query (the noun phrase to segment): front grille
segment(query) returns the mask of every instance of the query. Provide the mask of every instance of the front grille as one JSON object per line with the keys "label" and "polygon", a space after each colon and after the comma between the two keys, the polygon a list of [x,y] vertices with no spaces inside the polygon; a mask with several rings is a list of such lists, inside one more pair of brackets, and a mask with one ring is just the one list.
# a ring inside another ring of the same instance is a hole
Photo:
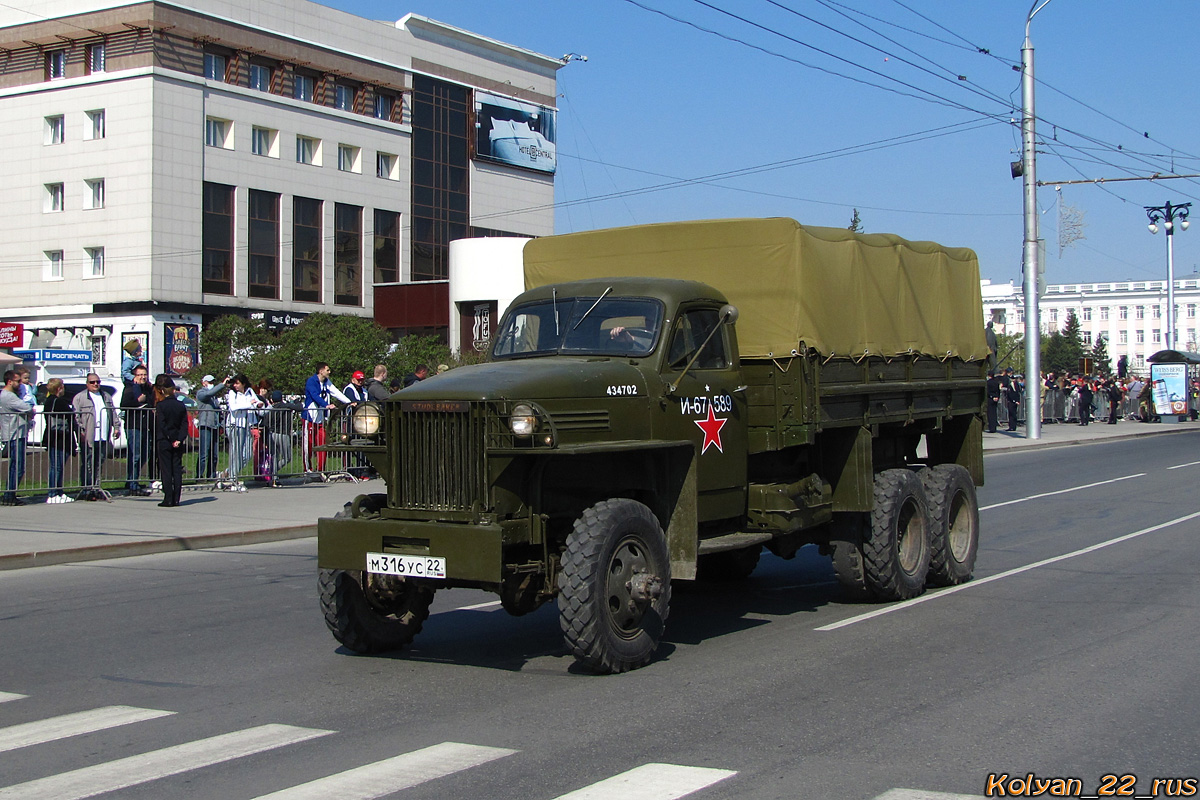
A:
{"label": "front grille", "polygon": [[406,401],[399,404],[398,435],[392,446],[398,449],[399,473],[397,504],[403,508],[436,511],[465,511],[482,509],[486,504],[485,459],[484,445],[487,408],[475,403]]}

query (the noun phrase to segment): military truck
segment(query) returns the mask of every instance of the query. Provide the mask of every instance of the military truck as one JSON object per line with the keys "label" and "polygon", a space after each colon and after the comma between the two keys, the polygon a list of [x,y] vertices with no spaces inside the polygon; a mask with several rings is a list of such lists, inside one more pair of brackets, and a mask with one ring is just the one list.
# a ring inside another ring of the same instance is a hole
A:
{"label": "military truck", "polygon": [[596,672],[622,672],[648,663],[663,635],[674,580],[746,578],[765,548],[786,559],[807,543],[830,555],[838,578],[855,599],[892,601],[915,597],[928,585],[958,584],[972,574],[979,536],[975,487],[983,482],[982,439],[986,359],[977,259],[972,251],[883,235],[801,225],[790,218],[663,223],[530,240],[524,251],[526,291],[506,310],[485,363],[451,370],[356,411],[348,427],[331,430],[329,448],[362,451],[384,478],[387,492],[363,495],[318,527],[319,589],[325,620],[336,639],[354,652],[372,653],[403,647],[423,628],[435,590],[466,586],[497,593],[505,610],[519,616],[556,597],[565,642],[577,660]]}

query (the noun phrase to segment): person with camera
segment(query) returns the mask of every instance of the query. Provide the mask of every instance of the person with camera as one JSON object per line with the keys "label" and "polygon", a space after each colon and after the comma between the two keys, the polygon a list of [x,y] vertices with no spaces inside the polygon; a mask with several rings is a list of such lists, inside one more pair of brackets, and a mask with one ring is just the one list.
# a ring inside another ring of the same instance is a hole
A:
{"label": "person with camera", "polygon": [[220,432],[222,428],[221,397],[228,391],[230,379],[217,383],[213,374],[205,374],[201,380],[201,387],[195,395],[199,407],[196,416],[199,438],[198,478],[202,480],[213,480],[216,476],[219,453]]}

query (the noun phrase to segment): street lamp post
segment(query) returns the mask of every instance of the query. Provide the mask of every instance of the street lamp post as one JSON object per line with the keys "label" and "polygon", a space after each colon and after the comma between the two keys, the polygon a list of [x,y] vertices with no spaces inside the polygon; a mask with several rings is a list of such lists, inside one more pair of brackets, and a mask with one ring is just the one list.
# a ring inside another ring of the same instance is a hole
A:
{"label": "street lamp post", "polygon": [[1176,334],[1174,292],[1173,237],[1176,220],[1181,230],[1187,230],[1191,202],[1176,206],[1168,202],[1163,207],[1145,207],[1150,223],[1148,227],[1152,234],[1158,233],[1160,221],[1165,229],[1167,245],[1167,327],[1166,346],[1168,350],[1176,350]]}

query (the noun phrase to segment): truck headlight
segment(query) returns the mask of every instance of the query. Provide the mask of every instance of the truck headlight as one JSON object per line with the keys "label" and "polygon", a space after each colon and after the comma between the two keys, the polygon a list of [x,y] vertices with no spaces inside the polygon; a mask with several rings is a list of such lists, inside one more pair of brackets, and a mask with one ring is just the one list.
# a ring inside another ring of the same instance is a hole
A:
{"label": "truck headlight", "polygon": [[510,428],[514,435],[521,436],[530,436],[538,429],[538,419],[532,407],[527,404],[518,404],[513,409],[509,420]]}
{"label": "truck headlight", "polygon": [[355,434],[367,436],[375,435],[380,431],[382,415],[379,406],[372,404],[367,404],[358,408],[353,415],[352,426]]}

